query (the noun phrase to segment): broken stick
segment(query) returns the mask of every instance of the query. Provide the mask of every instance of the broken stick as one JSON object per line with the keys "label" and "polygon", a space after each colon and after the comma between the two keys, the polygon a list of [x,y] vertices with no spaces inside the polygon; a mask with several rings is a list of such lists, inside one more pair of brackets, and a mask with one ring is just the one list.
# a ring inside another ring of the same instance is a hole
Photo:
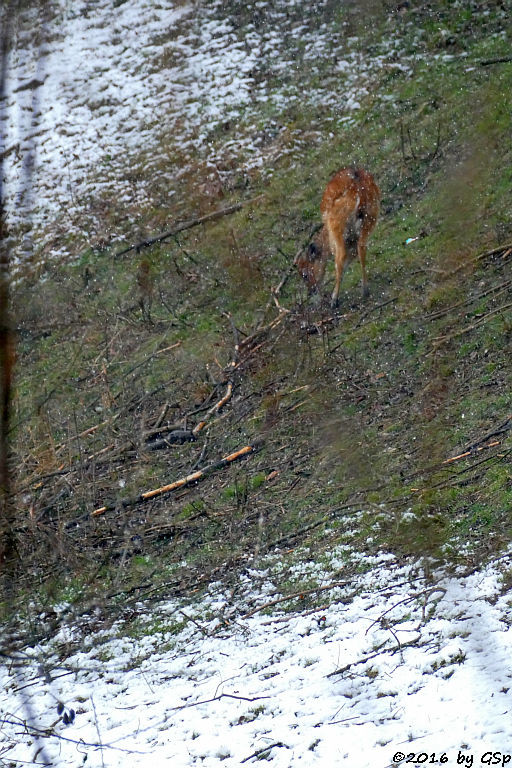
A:
{"label": "broken stick", "polygon": [[478,446],[443,461],[442,464],[448,464],[462,459],[488,448],[494,447],[501,444],[501,441],[496,440],[484,445]]}
{"label": "broken stick", "polygon": [[205,415],[204,419],[197,424],[192,431],[194,438],[206,425],[207,421],[210,417],[212,415],[217,412],[222,408],[224,404],[228,402],[232,395],[233,385],[231,381],[228,381],[227,389],[225,394],[222,399],[209,409]]}
{"label": "broken stick", "polygon": [[97,516],[120,507],[125,508],[148,500],[201,480],[209,474],[228,465],[234,461],[255,452],[260,447],[261,443],[257,442],[252,445],[247,445],[231,454],[208,466],[201,470],[195,472],[165,486],[145,492],[134,498],[121,501],[117,504],[113,503],[105,505],[92,511],[91,516]]}

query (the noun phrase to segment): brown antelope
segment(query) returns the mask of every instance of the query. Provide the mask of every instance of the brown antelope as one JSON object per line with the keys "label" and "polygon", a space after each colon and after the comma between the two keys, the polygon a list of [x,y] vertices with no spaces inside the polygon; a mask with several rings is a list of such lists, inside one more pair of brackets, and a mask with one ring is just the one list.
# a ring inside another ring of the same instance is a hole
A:
{"label": "brown antelope", "polygon": [[336,279],[331,301],[333,307],[337,307],[342,275],[347,265],[357,256],[361,264],[362,272],[362,290],[364,298],[369,294],[365,264],[367,241],[376,223],[379,212],[380,191],[371,174],[363,169],[343,168],[332,177],[324,192],[320,207],[324,226],[319,235],[304,254],[297,259],[297,265],[311,292],[316,290],[323,278],[329,251],[334,254]]}

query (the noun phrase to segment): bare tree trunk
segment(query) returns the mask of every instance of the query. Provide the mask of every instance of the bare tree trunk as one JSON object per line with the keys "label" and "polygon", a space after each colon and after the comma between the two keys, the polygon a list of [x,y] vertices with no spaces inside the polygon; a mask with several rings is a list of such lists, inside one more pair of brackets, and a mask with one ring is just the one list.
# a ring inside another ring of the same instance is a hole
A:
{"label": "bare tree trunk", "polygon": [[[3,156],[6,146],[6,115],[0,112],[0,567],[3,578],[3,588],[8,598],[12,596],[15,555],[14,526],[14,512],[11,495],[11,482],[9,460],[9,427],[14,349],[10,307],[10,253],[6,220]],[[5,110],[6,85],[9,48],[14,16],[17,8],[17,0],[12,0],[4,8],[1,14],[0,61],[0,109]]]}
{"label": "bare tree trunk", "polygon": [[[6,610],[13,613],[15,604],[14,599],[18,566],[15,533],[16,512],[11,492],[10,414],[15,348],[10,299],[11,259],[9,236],[6,218],[6,200],[4,182],[4,155],[7,139],[6,90],[9,50],[13,41],[14,23],[19,7],[19,0],[9,0],[0,9],[0,570]],[[35,753],[42,764],[51,765],[42,738],[35,736]],[[35,725],[37,721],[29,696],[22,696],[26,723]],[[1,645],[1,650],[8,655],[15,650],[16,642],[9,636]],[[20,691],[25,687],[21,670],[14,667],[14,675]],[[29,163],[25,181],[28,189],[30,184],[32,168]]]}

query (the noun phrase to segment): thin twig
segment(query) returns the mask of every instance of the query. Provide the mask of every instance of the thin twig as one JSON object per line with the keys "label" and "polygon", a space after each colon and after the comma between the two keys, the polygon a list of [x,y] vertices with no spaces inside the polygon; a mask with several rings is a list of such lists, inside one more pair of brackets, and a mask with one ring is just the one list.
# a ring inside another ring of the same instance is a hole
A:
{"label": "thin twig", "polygon": [[168,711],[179,711],[197,706],[214,702],[226,698],[241,701],[252,702],[271,698],[271,696],[262,696],[248,697],[232,694],[222,693],[209,699],[199,701],[188,704],[173,707]]}
{"label": "thin twig", "polygon": [[354,329],[358,329],[366,317],[375,311],[392,303],[398,300],[398,297],[393,297],[389,299],[370,308],[363,313],[354,327]]}
{"label": "thin twig", "polygon": [[[293,272],[296,268],[297,261],[303,252],[308,246],[315,234],[322,228],[323,224],[316,224],[311,230],[306,241],[302,243],[300,247],[297,251],[292,261],[283,274],[280,281],[277,286],[270,289],[271,297],[268,301],[264,309],[259,329],[260,330],[268,311],[276,300],[284,286]],[[280,312],[284,311],[281,307]]]}
{"label": "thin twig", "polygon": [[240,761],[243,763],[248,762],[250,759],[259,757],[260,755],[264,754],[274,748],[281,747],[285,748],[290,749],[290,747],[282,742],[276,742],[264,747],[259,749],[254,752],[247,757]]}
{"label": "thin twig", "polygon": [[190,616],[182,610],[180,610],[177,612],[184,616],[184,618],[188,621],[192,623],[201,631],[203,635],[208,636],[212,634],[196,620],[192,617]]}

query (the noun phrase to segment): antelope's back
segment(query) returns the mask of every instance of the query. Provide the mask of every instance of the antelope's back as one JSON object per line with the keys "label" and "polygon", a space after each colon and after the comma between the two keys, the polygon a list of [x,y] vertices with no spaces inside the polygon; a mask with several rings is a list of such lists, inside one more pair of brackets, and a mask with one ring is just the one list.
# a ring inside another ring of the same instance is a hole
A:
{"label": "antelope's back", "polygon": [[367,170],[356,168],[342,168],[333,176],[327,185],[322,199],[320,208],[324,218],[337,210],[345,209],[350,210],[357,208],[375,223],[379,213],[380,191],[372,175]]}

